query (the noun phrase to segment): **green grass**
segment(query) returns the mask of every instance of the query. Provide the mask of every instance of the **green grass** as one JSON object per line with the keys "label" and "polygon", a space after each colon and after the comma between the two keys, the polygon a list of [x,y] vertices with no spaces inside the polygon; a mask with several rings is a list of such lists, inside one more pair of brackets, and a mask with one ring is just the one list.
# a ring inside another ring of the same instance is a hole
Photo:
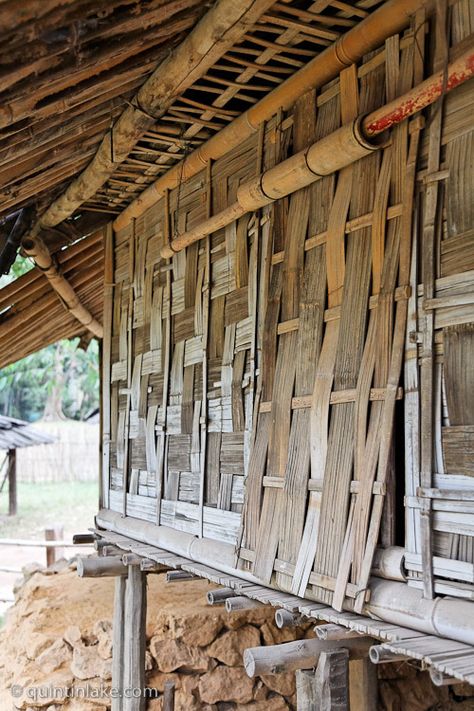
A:
{"label": "green grass", "polygon": [[18,483],[18,514],[14,517],[7,516],[8,506],[8,493],[4,490],[0,495],[0,538],[43,538],[43,529],[51,524],[63,524],[66,538],[70,538],[73,533],[86,531],[88,527],[93,526],[93,518],[98,509],[98,482],[59,482],[55,483],[41,484]]}

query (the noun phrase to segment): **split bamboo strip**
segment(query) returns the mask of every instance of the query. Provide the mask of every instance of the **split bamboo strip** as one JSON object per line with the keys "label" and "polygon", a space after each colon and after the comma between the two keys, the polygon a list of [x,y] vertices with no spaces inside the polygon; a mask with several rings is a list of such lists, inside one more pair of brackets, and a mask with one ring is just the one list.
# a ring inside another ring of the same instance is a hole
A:
{"label": "split bamboo strip", "polygon": [[261,123],[268,120],[282,108],[287,109],[304,93],[311,89],[320,87],[332,79],[347,66],[359,60],[367,53],[376,48],[389,36],[401,30],[408,25],[410,15],[422,6],[428,14],[432,12],[435,3],[431,0],[389,0],[339,39],[295,74],[235,120],[188,157],[183,165],[179,164],[172,168],[147,189],[123,211],[114,224],[115,229],[121,229],[131,222],[132,218],[141,214],[155,203],[163,195],[165,188],[173,188],[180,183],[180,176],[192,177],[202,170],[207,161],[218,159],[240,144],[255,132]]}

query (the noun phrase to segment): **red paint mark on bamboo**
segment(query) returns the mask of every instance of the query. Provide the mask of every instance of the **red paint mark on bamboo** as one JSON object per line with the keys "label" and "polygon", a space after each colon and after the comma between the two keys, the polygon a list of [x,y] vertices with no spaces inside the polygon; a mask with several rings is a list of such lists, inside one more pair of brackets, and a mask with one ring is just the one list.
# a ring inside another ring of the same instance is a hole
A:
{"label": "red paint mark on bamboo", "polygon": [[444,77],[441,73],[434,78],[428,79],[399,99],[398,106],[396,100],[386,107],[386,113],[379,115],[383,108],[372,113],[378,118],[372,120],[369,115],[363,129],[369,137],[382,132],[397,124],[433,103],[442,95],[443,91],[449,92],[469,79],[474,75],[474,53],[461,58],[451,65],[446,84],[444,82]]}

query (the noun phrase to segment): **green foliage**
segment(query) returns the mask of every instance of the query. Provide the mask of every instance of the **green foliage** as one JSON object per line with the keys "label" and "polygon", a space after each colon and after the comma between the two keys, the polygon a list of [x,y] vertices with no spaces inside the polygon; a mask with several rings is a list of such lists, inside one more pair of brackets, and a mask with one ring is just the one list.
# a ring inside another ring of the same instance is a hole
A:
{"label": "green foliage", "polygon": [[0,277],[0,288],[2,288],[13,281],[17,278],[25,274],[34,268],[34,264],[32,260],[28,258],[22,256],[18,254],[14,263],[10,269],[9,273]]}
{"label": "green foliage", "polygon": [[93,410],[98,407],[99,398],[98,344],[96,340],[91,341],[86,351],[78,348],[79,338],[72,340],[63,340],[29,356],[7,367],[0,371],[0,413],[9,416],[32,421],[41,418],[47,408],[51,411],[51,399],[57,400],[57,408],[63,416],[78,420],[84,419]]}

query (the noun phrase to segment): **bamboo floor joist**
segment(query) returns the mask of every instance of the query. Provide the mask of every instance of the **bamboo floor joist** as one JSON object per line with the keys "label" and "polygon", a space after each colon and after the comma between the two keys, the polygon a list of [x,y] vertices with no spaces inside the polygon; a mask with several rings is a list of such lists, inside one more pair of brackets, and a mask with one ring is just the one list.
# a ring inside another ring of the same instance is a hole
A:
{"label": "bamboo floor joist", "polygon": [[105,541],[116,547],[168,567],[183,570],[193,575],[230,589],[236,594],[267,605],[303,615],[307,619],[334,624],[381,641],[384,647],[388,650],[421,663],[444,676],[474,683],[474,657],[471,646],[458,642],[452,643],[445,639],[413,630],[405,627],[349,612],[338,612],[329,606],[243,580],[237,576],[225,574],[214,568],[194,562],[183,556],[175,555],[166,550],[142,543],[117,533],[109,531],[98,530],[94,532]]}

